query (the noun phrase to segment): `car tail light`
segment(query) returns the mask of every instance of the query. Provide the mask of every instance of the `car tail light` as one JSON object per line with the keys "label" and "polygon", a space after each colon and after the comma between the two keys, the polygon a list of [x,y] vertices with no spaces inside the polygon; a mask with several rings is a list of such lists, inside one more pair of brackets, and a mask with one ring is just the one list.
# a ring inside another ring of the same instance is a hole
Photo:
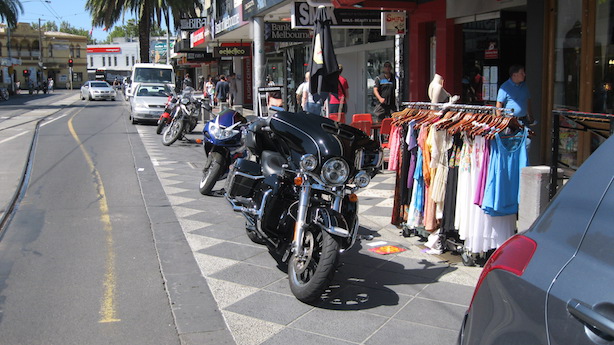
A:
{"label": "car tail light", "polygon": [[481,285],[488,274],[494,270],[502,270],[510,272],[518,276],[522,276],[532,257],[537,247],[537,245],[535,241],[523,235],[516,235],[508,240],[499,248],[492,255],[487,262],[482,271],[476,286],[469,309],[471,309],[474,299]]}

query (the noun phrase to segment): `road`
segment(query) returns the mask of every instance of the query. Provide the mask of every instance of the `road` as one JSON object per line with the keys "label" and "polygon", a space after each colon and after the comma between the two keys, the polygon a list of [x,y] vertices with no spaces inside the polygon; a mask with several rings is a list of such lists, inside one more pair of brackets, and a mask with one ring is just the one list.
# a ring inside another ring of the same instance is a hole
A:
{"label": "road", "polygon": [[[132,147],[134,127],[128,123],[126,109],[121,101],[107,102],[82,102],[58,115],[56,120],[43,125],[40,129],[27,190],[0,242],[0,332],[3,344],[179,344],[179,340],[163,279],[150,225],[139,183]],[[40,109],[63,95],[35,97],[23,106],[2,103],[1,116],[6,120],[30,107]]]}

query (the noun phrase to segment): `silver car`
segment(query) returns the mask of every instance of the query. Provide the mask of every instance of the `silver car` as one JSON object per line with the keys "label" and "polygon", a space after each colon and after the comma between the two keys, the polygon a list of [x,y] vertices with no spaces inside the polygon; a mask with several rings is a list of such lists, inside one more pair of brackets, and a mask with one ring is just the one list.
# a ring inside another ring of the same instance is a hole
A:
{"label": "silver car", "polygon": [[173,92],[167,84],[147,83],[138,85],[130,100],[131,107],[130,118],[133,124],[146,121],[149,122],[157,122],[164,110],[168,101],[169,97]]}
{"label": "silver car", "polygon": [[562,344],[612,344],[614,340],[614,182],[614,136],[599,147],[579,169],[530,229],[511,238],[496,251],[485,265],[476,287],[473,299],[463,322],[459,338],[459,344],[547,344],[551,345]]}
{"label": "silver car", "polygon": [[116,100],[116,91],[105,81],[86,81],[82,86],[80,90],[81,98],[83,100],[87,99],[92,100],[98,100],[103,99]]}

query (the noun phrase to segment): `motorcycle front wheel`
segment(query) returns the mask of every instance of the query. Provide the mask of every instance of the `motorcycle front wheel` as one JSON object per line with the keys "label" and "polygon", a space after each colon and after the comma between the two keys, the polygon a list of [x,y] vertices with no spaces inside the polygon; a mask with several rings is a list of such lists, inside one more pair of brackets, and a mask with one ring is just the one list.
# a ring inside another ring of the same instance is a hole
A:
{"label": "motorcycle front wheel", "polygon": [[165,127],[167,123],[166,118],[161,118],[158,122],[158,123],[156,131],[157,134],[161,134]]}
{"label": "motorcycle front wheel", "polygon": [[162,135],[162,141],[163,145],[168,146],[172,145],[175,141],[179,139],[182,133],[183,129],[183,125],[184,125],[182,120],[173,120],[165,129]]}
{"label": "motorcycle front wheel", "polygon": [[295,253],[291,256],[288,267],[288,272],[291,291],[298,300],[308,303],[313,301],[319,298],[324,290],[328,287],[333,277],[340,246],[340,241],[327,232],[310,226],[304,233],[303,246],[297,250],[304,255],[300,259]]}
{"label": "motorcycle front wheel", "polygon": [[209,195],[211,192],[215,184],[223,172],[223,167],[225,164],[225,160],[222,154],[214,151],[209,154],[203,170],[203,174],[199,186],[199,190],[202,195]]}

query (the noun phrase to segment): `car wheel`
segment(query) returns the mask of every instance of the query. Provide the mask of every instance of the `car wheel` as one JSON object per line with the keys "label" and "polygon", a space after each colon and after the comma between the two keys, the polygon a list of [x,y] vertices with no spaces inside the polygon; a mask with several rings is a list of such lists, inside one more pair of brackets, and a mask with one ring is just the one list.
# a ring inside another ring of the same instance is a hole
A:
{"label": "car wheel", "polygon": [[94,100],[93,99],[91,94],[90,93],[88,97],[89,101],[90,101]]}
{"label": "car wheel", "polygon": [[82,92],[80,96],[81,100],[85,100],[85,97]]}

